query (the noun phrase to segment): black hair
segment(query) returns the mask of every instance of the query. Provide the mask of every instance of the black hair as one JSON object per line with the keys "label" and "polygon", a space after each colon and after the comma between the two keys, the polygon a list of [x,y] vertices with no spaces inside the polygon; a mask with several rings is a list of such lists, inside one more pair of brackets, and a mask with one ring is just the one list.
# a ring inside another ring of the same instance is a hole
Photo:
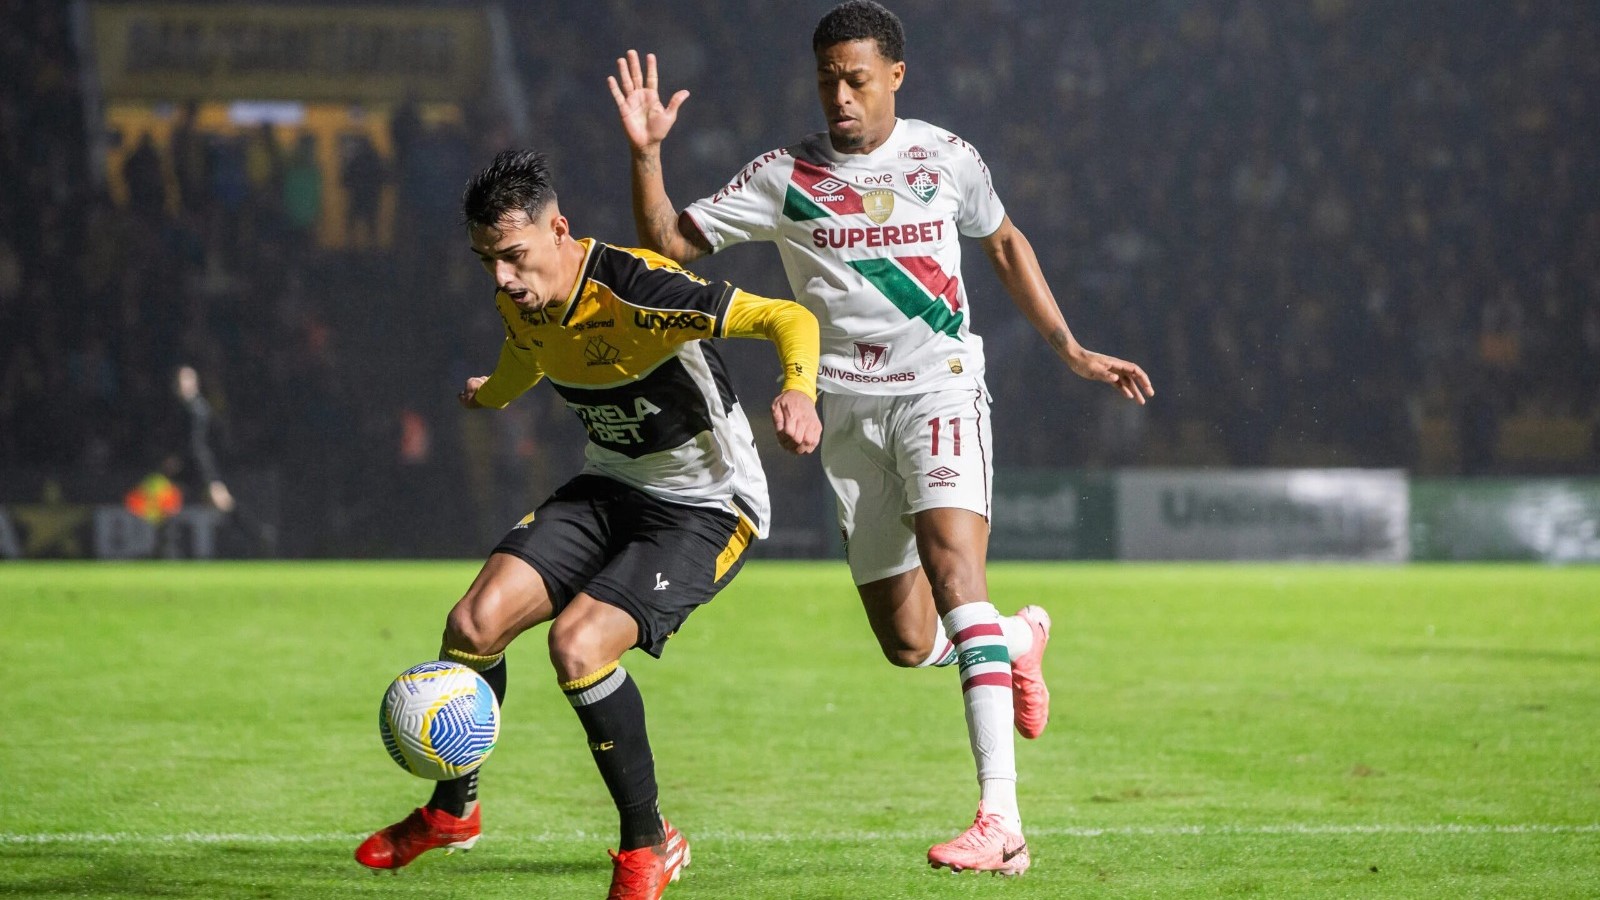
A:
{"label": "black hair", "polygon": [[463,223],[469,226],[495,227],[508,216],[520,211],[532,221],[556,199],[548,163],[543,153],[528,149],[508,149],[498,153],[491,164],[470,179],[463,193],[462,202]]}
{"label": "black hair", "polygon": [[902,24],[895,14],[874,0],[847,0],[831,9],[820,21],[813,34],[813,52],[819,52],[836,44],[859,40],[872,40],[876,42],[880,54],[891,62],[903,62],[905,38]]}

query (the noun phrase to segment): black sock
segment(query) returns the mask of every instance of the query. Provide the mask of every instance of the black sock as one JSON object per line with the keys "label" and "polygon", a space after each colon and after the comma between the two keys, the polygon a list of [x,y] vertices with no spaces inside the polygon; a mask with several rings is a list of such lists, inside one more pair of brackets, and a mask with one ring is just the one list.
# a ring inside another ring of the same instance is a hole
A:
{"label": "black sock", "polygon": [[[467,805],[477,799],[479,769],[458,778],[438,781],[426,806],[432,809],[443,811],[458,818],[464,817]],[[507,684],[506,663],[503,656],[493,666],[479,672],[493,691],[498,703],[503,703]]]}
{"label": "black sock", "polygon": [[591,677],[561,685],[586,732],[593,757],[619,811],[621,826],[619,850],[629,850],[658,844],[666,839],[658,807],[658,791],[647,733],[643,702],[635,681],[618,665],[598,679]]}

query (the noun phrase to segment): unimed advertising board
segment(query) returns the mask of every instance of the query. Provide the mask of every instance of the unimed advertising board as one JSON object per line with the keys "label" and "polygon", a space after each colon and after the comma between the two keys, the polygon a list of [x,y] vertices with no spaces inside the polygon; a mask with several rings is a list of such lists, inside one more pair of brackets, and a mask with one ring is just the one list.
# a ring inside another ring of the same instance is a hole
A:
{"label": "unimed advertising board", "polygon": [[1401,470],[1308,469],[1304,470],[1208,471],[1141,470],[1117,473],[1116,498],[1119,556],[1125,559],[1176,560],[1352,560],[1401,562],[1410,558],[1408,480]]}

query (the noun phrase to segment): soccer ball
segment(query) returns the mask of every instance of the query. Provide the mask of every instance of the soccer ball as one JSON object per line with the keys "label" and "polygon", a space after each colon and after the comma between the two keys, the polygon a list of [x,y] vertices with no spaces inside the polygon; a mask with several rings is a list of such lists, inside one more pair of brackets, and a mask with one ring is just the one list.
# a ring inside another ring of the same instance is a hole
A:
{"label": "soccer ball", "polygon": [[379,714],[380,735],[387,751],[397,764],[412,774],[432,780],[454,779],[478,769],[495,746],[499,731],[499,707],[491,687],[476,671],[458,664],[434,660],[412,667],[396,677],[384,695]]}

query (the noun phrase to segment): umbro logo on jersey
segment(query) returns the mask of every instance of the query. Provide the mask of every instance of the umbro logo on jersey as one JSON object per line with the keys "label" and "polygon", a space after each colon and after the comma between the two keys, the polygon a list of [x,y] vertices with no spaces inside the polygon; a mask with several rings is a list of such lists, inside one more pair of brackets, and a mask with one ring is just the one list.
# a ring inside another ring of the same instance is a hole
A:
{"label": "umbro logo on jersey", "polygon": [[926,473],[927,477],[933,480],[928,483],[928,487],[956,487],[957,485],[953,479],[959,477],[959,472],[944,466],[940,466]]}
{"label": "umbro logo on jersey", "polygon": [[925,166],[920,166],[904,175],[910,189],[919,200],[926,205],[932,201],[939,191],[940,185],[940,177],[938,172],[929,169]]}
{"label": "umbro logo on jersey", "polygon": [[667,589],[670,585],[670,581],[661,578],[663,573],[659,572],[656,575],[656,583],[653,589],[654,590],[658,591]]}
{"label": "umbro logo on jersey", "polygon": [[813,185],[812,190],[814,199],[820,202],[834,202],[845,199],[844,192],[849,190],[849,185],[837,178],[830,177],[822,180]]}

